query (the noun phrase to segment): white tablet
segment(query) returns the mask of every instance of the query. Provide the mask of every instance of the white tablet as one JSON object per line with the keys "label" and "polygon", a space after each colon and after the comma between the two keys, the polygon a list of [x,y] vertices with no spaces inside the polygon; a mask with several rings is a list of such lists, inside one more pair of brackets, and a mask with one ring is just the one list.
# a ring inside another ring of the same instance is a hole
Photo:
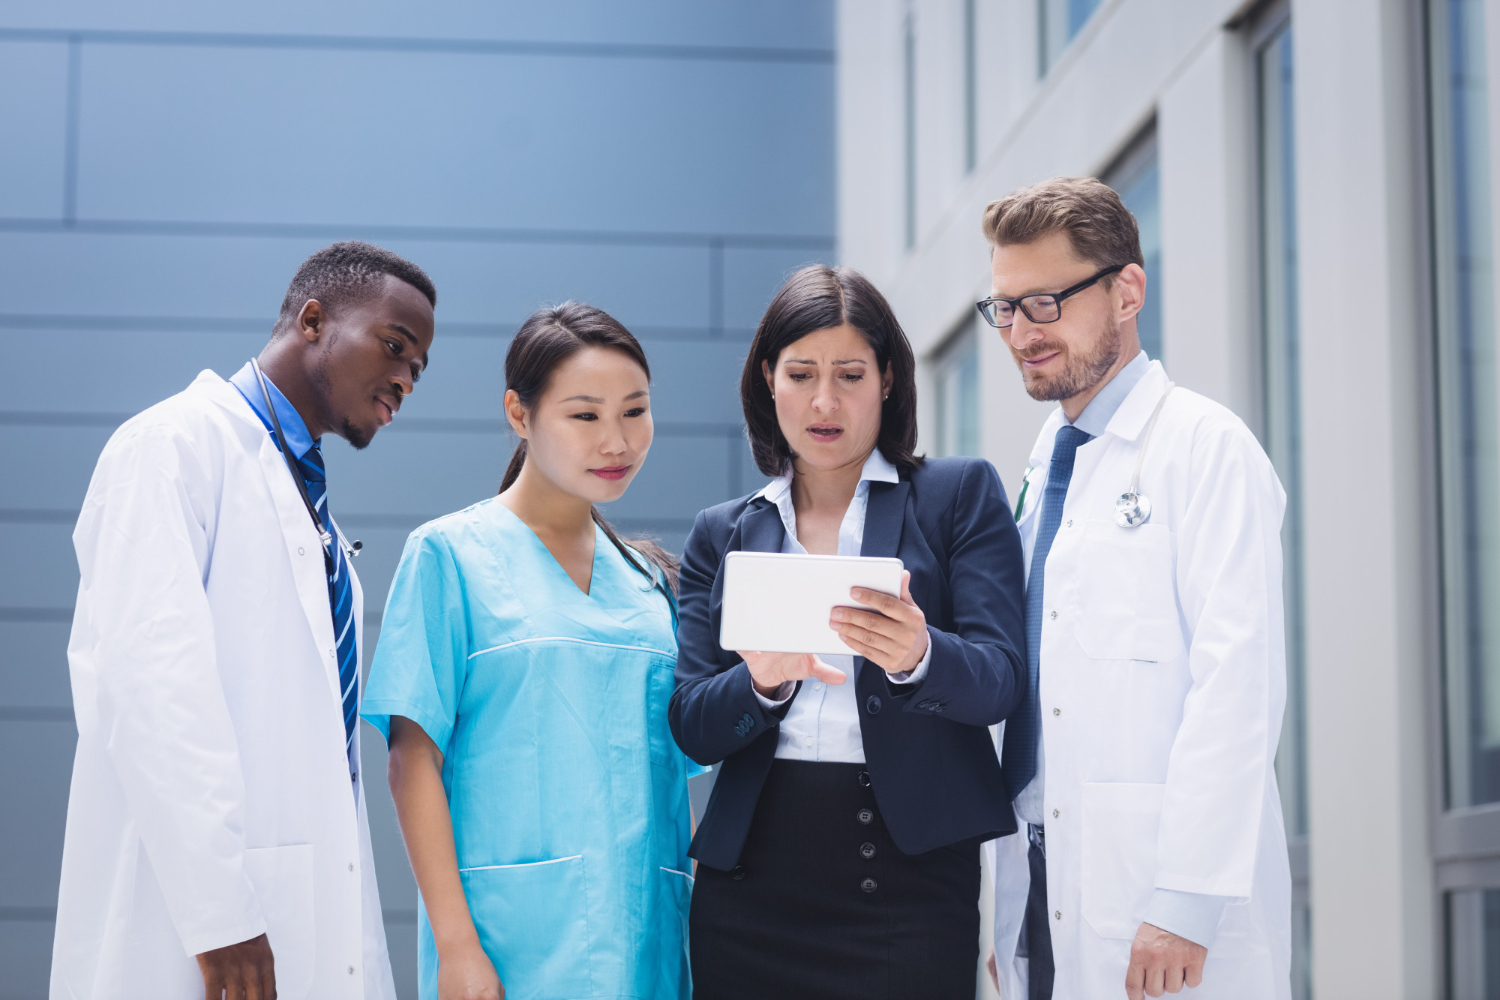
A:
{"label": "white tablet", "polygon": [[862,587],[899,597],[903,563],[897,558],[804,555],[735,551],[726,556],[720,643],[727,650],[857,655],[829,625],[830,614],[835,606],[864,607],[850,597],[851,588]]}

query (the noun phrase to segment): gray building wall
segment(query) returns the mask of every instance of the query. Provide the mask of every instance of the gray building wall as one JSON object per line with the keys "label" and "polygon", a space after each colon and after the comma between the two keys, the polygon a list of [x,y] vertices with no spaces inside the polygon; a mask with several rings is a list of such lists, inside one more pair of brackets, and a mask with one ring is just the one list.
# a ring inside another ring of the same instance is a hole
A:
{"label": "gray building wall", "polygon": [[[734,381],[758,315],[789,268],[832,256],[834,227],[834,15],[828,0],[487,3],[262,3],[238,6],[14,0],[0,7],[0,353],[7,376],[0,400],[0,877],[0,999],[45,996],[74,735],[65,650],[77,578],[69,534],[99,450],[121,420],[184,387],[204,367],[228,375],[263,345],[291,272],[308,253],[336,239],[365,238],[413,258],[432,274],[440,293],[431,369],[395,424],[361,454],[338,442],[329,447],[330,501],[346,530],[366,543],[357,567],[368,593],[366,660],[378,634],[381,604],[406,533],[421,522],[494,493],[511,447],[499,410],[508,335],[536,306],[575,297],[608,309],[641,337],[654,367],[657,440],[642,476],[608,514],[625,530],[651,532],[678,551],[697,509],[748,491],[760,482],[742,438]],[[383,780],[367,787],[393,963],[404,996],[415,996],[415,891]],[[365,773],[384,775],[383,743],[365,728]]]}

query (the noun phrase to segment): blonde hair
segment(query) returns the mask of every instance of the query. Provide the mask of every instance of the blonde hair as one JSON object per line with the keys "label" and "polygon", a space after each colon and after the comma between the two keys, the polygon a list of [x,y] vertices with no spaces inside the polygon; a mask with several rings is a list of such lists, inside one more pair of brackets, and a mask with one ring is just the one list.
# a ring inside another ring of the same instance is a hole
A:
{"label": "blonde hair", "polygon": [[1114,190],[1095,178],[1057,177],[1018,190],[987,205],[983,218],[983,233],[992,246],[1027,244],[1056,232],[1066,232],[1075,255],[1100,267],[1133,263],[1144,266],[1137,223]]}

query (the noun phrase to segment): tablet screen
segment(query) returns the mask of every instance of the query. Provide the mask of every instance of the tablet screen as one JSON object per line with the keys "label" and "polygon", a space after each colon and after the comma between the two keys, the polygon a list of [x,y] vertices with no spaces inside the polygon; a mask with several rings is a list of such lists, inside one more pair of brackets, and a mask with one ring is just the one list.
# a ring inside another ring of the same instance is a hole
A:
{"label": "tablet screen", "polygon": [[858,586],[899,597],[903,563],[897,558],[809,555],[733,551],[726,557],[720,643],[727,650],[808,653],[831,655],[857,655],[829,625],[829,616],[835,606],[864,607],[851,598],[850,589]]}

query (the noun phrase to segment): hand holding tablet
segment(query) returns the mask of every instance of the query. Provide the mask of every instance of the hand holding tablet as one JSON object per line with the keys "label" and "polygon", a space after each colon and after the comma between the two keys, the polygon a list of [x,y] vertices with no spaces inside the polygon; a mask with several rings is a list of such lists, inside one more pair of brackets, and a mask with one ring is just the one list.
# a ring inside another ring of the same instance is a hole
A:
{"label": "hand holding tablet", "polygon": [[925,617],[909,596],[908,576],[899,559],[748,552],[733,552],[727,555],[720,638],[721,646],[743,655],[762,694],[768,694],[782,683],[815,677],[828,683],[842,683],[843,674],[814,655],[860,655],[890,673],[909,671],[919,663],[928,648]]}

